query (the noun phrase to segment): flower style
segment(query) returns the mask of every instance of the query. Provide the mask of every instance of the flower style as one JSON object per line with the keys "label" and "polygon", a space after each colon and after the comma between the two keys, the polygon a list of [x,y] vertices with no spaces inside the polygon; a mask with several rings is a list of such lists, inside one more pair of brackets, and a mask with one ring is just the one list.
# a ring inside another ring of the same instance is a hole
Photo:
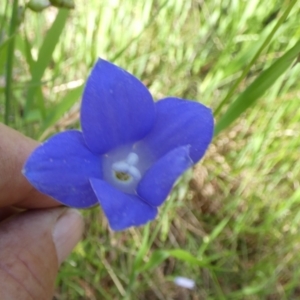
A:
{"label": "flower style", "polygon": [[83,95],[81,110],[81,118],[82,132],[77,130],[69,130],[55,135],[38,147],[31,155],[24,166],[23,173],[32,185],[39,191],[52,197],[65,205],[77,208],[87,208],[100,203],[112,230],[122,230],[132,226],[139,226],[155,218],[159,207],[166,199],[178,177],[186,170],[202,158],[212,138],[214,125],[211,110],[199,103],[172,97],[166,98],[155,103],[147,88],[133,75],[105,60],[99,59],[88,78]]}

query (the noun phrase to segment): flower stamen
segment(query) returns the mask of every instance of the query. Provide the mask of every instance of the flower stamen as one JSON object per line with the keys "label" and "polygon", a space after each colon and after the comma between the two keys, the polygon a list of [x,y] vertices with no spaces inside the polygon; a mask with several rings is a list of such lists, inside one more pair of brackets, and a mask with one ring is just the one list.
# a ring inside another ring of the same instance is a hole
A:
{"label": "flower stamen", "polygon": [[115,172],[115,176],[118,180],[123,181],[125,182],[130,180],[131,178],[132,177],[128,174],[124,172],[116,171]]}

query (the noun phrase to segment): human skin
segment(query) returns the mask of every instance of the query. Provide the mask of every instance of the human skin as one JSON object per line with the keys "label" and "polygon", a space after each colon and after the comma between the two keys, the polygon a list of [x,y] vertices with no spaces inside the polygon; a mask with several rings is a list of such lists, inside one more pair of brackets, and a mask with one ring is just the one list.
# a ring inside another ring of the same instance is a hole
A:
{"label": "human skin", "polygon": [[7,300],[42,300],[52,299],[55,279],[60,265],[80,239],[82,235],[84,224],[81,216],[76,210],[63,207],[53,199],[41,194],[31,186],[21,172],[24,163],[32,151],[38,146],[37,142],[0,123],[0,300]]}

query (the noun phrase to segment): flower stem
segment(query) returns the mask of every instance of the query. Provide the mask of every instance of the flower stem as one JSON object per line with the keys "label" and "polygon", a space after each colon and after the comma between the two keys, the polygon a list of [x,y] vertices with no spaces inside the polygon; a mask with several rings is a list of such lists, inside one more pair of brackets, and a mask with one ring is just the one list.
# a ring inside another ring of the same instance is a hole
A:
{"label": "flower stem", "polygon": [[12,13],[9,32],[9,37],[12,37],[11,38],[8,45],[7,52],[6,74],[5,96],[5,116],[4,120],[5,124],[9,124],[10,114],[11,116],[12,99],[12,95],[11,91],[12,83],[13,63],[14,57],[15,37],[14,37],[16,29],[17,29],[18,25],[18,0],[14,0],[13,3]]}

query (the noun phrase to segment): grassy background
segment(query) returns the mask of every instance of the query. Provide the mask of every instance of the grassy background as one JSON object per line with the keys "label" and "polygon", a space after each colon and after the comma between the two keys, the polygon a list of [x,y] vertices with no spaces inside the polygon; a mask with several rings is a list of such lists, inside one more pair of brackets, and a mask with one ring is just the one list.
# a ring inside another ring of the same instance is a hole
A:
{"label": "grassy background", "polygon": [[[100,208],[84,211],[86,226],[85,237],[62,267],[58,277],[55,299],[238,299],[300,299],[300,247],[299,224],[300,220],[299,157],[300,138],[299,81],[300,69],[296,59],[298,48],[288,58],[286,52],[300,40],[299,2],[295,1],[259,0],[246,1],[238,0],[200,0],[90,1],[77,0],[75,11],[61,10],[51,7],[39,14],[26,10],[19,27],[16,20],[10,24],[14,0],[0,3],[0,120],[32,137],[42,140],[58,131],[79,126],[78,120],[81,94],[85,79],[98,56],[112,61],[139,77],[149,88],[156,100],[169,95],[201,101],[215,111],[218,134],[202,162],[184,175],[161,210],[159,218],[148,226],[119,233],[109,231]],[[198,288],[192,291],[185,290],[174,285],[172,279],[179,275],[194,279]],[[286,60],[278,61],[281,56]]]}

